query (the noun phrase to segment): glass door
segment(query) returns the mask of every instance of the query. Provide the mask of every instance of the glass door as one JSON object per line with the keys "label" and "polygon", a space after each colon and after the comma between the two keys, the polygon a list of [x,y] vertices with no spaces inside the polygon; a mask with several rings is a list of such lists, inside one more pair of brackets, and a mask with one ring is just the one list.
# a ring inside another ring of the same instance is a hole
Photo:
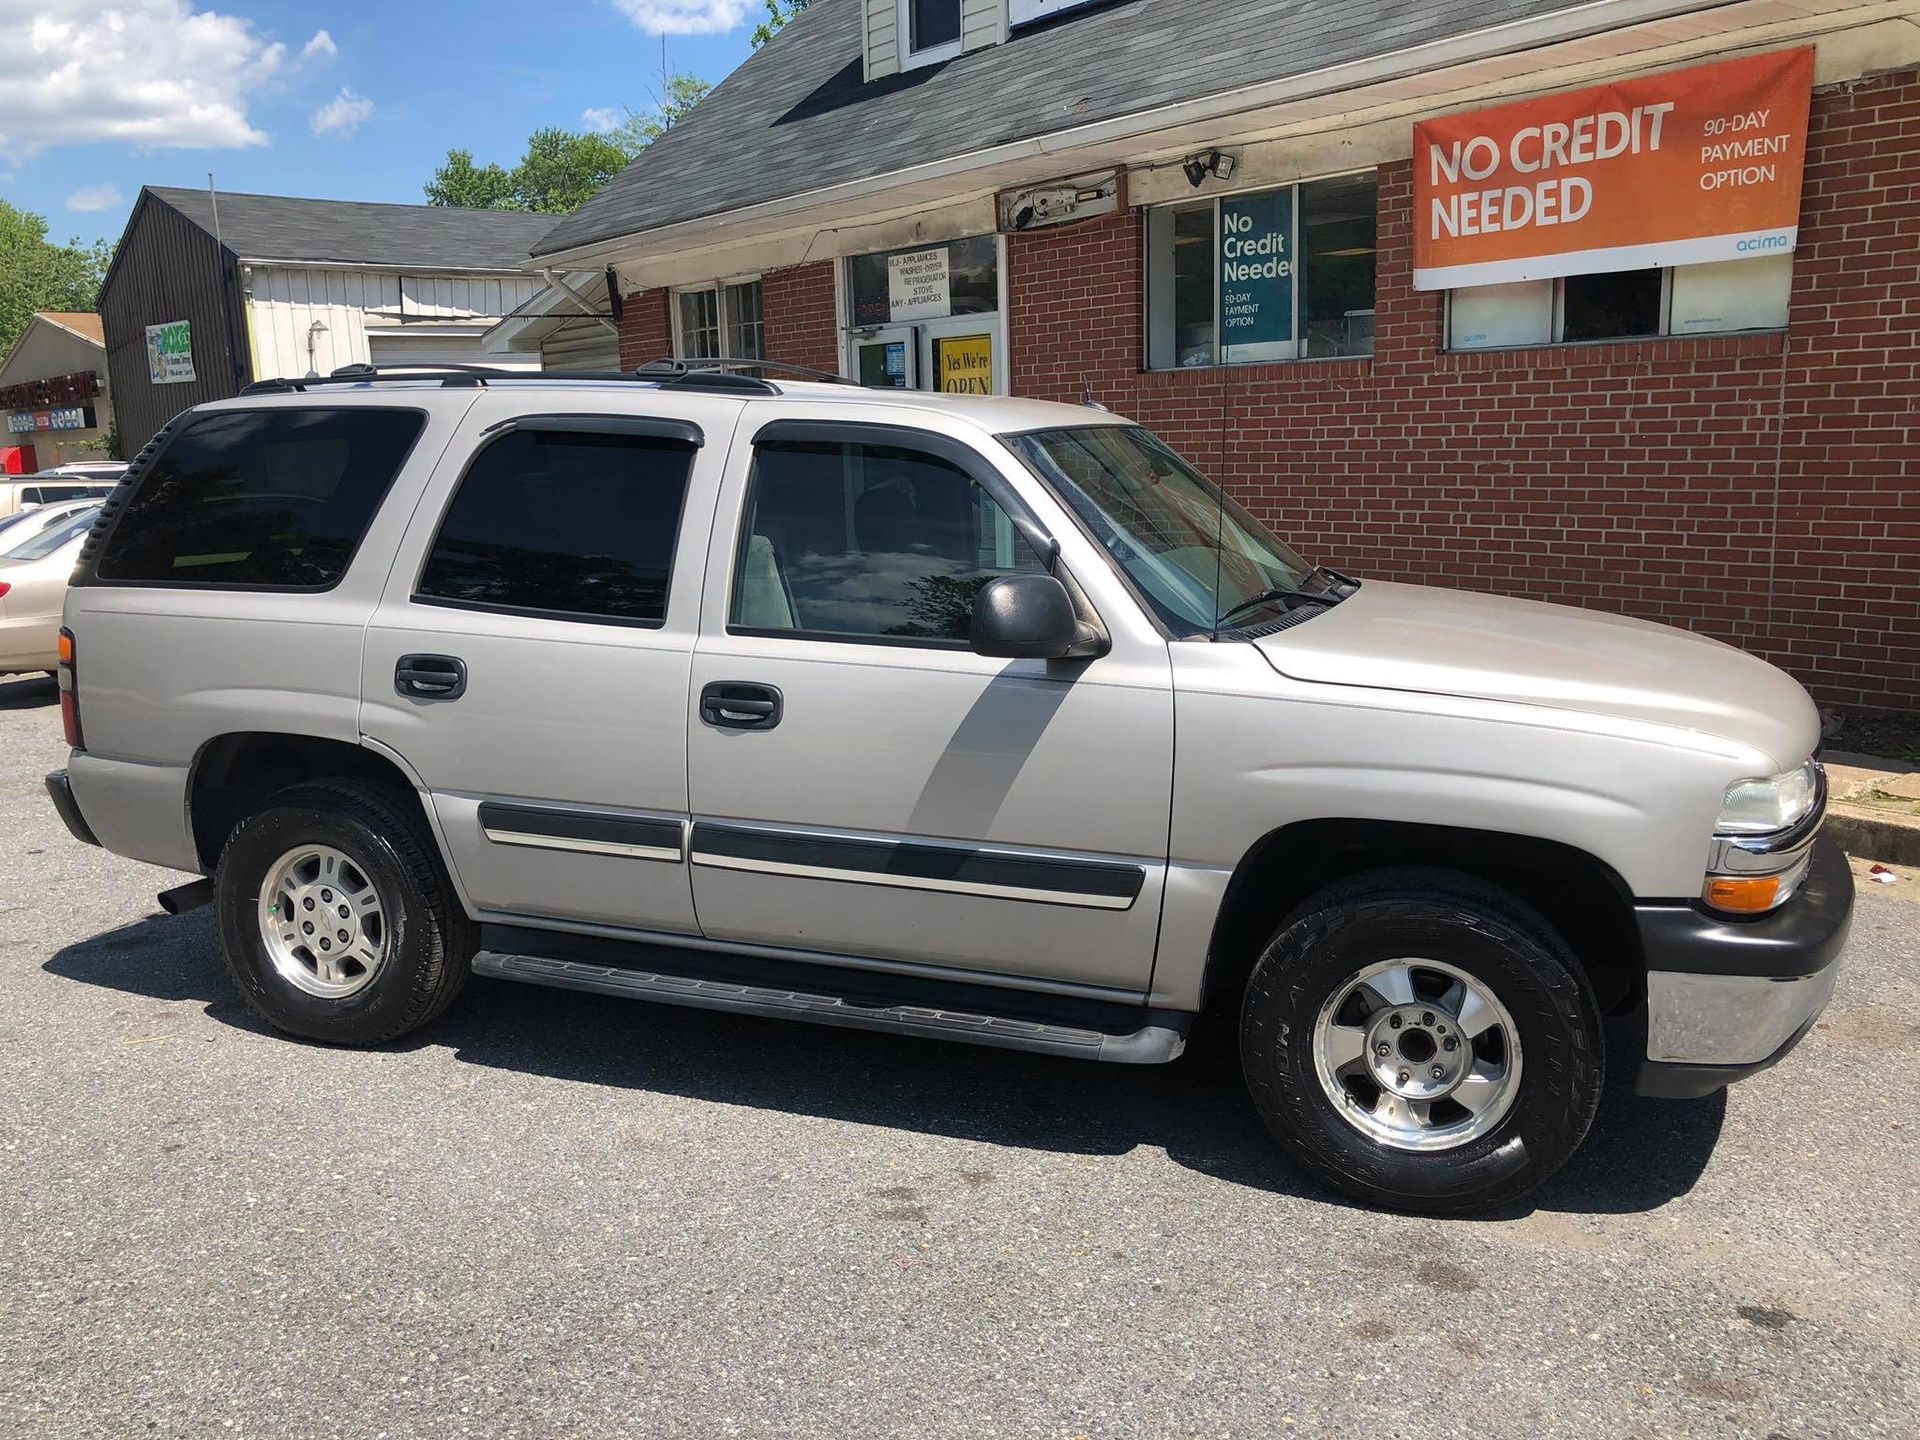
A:
{"label": "glass door", "polygon": [[851,256],[843,262],[845,284],[846,374],[863,385],[969,394],[1004,394],[1008,390],[1001,288],[1002,257],[1000,236],[989,234],[906,249]]}
{"label": "glass door", "polygon": [[919,325],[922,387],[944,393],[988,395],[1005,392],[1002,345],[999,340],[1000,321],[997,315],[968,315]]}
{"label": "glass door", "polygon": [[853,341],[854,377],[860,384],[873,388],[915,389],[919,387],[918,349],[914,327],[879,328],[856,336]]}

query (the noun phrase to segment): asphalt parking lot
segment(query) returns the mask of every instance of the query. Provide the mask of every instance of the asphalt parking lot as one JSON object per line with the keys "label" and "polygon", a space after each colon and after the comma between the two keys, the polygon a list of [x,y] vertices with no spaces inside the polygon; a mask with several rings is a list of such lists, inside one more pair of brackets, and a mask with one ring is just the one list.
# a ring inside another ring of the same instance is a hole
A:
{"label": "asphalt parking lot", "polygon": [[63,758],[50,682],[0,680],[0,1433],[42,1436],[1235,1435],[1912,1435],[1920,1431],[1920,1162],[1920,881],[1863,886],[1849,962],[1828,1017],[1786,1065],[1705,1103],[1639,1101],[1617,1082],[1583,1154],[1522,1213],[1445,1223],[1369,1213],[1319,1193],[1271,1150],[1220,1057],[1195,1052],[1171,1068],[1132,1070],[682,1011],[478,980],[440,1025],[388,1051],[356,1054],[278,1039],[241,1007],[221,973],[206,912],[164,918],[152,896],[177,878],[73,843],[46,802],[39,778]]}

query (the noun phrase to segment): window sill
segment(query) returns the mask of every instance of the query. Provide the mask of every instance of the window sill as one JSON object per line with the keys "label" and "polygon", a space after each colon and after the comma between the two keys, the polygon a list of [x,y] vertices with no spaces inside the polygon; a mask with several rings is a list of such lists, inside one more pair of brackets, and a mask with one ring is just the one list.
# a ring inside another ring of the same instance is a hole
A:
{"label": "window sill", "polygon": [[1434,358],[1440,370],[1491,370],[1626,363],[1781,356],[1786,349],[1787,330],[1758,330],[1709,334],[1660,336],[1462,349],[1441,349]]}
{"label": "window sill", "polygon": [[1306,357],[1294,359],[1140,370],[1142,377],[1147,383],[1174,387],[1184,383],[1180,377],[1204,377],[1214,384],[1229,383],[1229,377],[1240,376],[1262,380],[1270,380],[1311,375],[1316,378],[1365,377],[1371,373],[1374,357],[1370,355]]}

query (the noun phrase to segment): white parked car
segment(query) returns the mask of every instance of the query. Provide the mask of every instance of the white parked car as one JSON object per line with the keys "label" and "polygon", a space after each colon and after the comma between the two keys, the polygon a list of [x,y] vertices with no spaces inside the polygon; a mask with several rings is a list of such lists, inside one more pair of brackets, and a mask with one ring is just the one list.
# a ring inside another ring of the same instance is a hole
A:
{"label": "white parked car", "polygon": [[5,557],[50,527],[69,519],[83,511],[97,507],[99,502],[93,498],[39,506],[0,518],[0,557]]}
{"label": "white parked car", "polygon": [[58,635],[67,588],[85,540],[100,511],[94,504],[48,527],[0,559],[0,674],[53,671],[58,661]]}
{"label": "white parked car", "polygon": [[111,493],[115,480],[51,473],[42,473],[26,476],[0,476],[0,518],[46,505],[75,500],[102,499]]}

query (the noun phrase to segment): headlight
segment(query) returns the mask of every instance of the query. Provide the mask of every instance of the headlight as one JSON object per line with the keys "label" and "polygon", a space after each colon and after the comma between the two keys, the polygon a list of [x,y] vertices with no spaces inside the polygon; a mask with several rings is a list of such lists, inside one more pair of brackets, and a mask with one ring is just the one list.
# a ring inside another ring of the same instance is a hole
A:
{"label": "headlight", "polygon": [[1795,769],[1766,779],[1742,780],[1727,788],[1715,832],[1722,835],[1743,835],[1764,834],[1788,828],[1803,819],[1817,803],[1819,792],[1819,766],[1811,759]]}

